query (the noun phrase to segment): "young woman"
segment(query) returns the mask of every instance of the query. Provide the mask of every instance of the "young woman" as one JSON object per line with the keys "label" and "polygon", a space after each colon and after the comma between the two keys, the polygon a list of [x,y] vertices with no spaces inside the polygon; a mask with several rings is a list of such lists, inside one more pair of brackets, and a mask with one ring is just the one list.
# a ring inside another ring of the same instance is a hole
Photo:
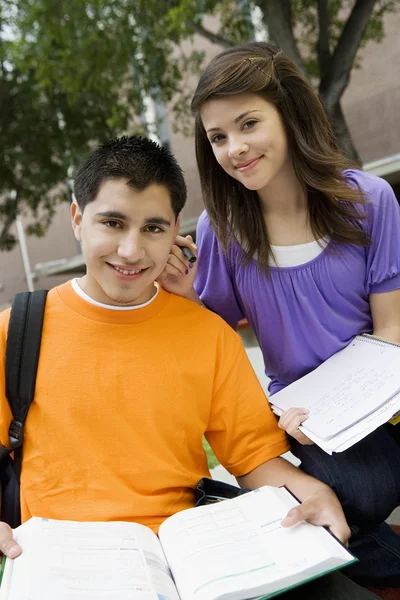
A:
{"label": "young woman", "polygon": [[[322,106],[311,85],[283,53],[270,44],[253,42],[226,50],[211,61],[200,80],[192,102],[196,123],[196,152],[206,211],[199,220],[196,242],[199,247],[199,260],[195,291],[193,285],[196,268],[191,269],[178,246],[174,246],[162,283],[168,289],[202,303],[234,326],[243,318],[247,318],[257,337],[263,354],[272,394],[314,369],[333,354],[346,346],[355,335],[368,332],[400,342],[400,209],[391,187],[383,180],[354,168],[340,153]],[[394,508],[400,504],[400,449],[392,437],[393,426],[382,427],[345,453],[328,456],[297,430],[306,417],[299,398],[299,409],[291,409],[280,418],[280,426],[290,434],[294,454],[300,458],[304,470],[329,484],[338,494],[354,534],[352,546],[361,561],[352,574],[400,586],[400,540],[384,522]],[[191,240],[179,238],[178,245],[190,245]]]}

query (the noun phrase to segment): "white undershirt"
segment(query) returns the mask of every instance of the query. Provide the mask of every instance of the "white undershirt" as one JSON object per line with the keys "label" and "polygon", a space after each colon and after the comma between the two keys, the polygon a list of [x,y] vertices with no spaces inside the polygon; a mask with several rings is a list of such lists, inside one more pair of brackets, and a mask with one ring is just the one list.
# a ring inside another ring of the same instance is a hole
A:
{"label": "white undershirt", "polygon": [[320,240],[298,245],[290,246],[279,246],[271,245],[271,247],[274,257],[270,256],[269,263],[271,266],[286,267],[291,267],[300,265],[309,262],[321,254],[328,244],[330,239],[326,237],[320,239]]}
{"label": "white undershirt", "polygon": [[119,306],[104,304],[97,301],[93,299],[82,290],[78,282],[78,278],[74,278],[71,282],[73,288],[76,293],[83,299],[93,305],[106,309],[124,311],[138,309],[142,308],[150,304],[157,296],[159,292],[159,285],[155,282],[154,286],[155,286],[156,291],[152,298],[145,303],[139,305],[129,306]]}

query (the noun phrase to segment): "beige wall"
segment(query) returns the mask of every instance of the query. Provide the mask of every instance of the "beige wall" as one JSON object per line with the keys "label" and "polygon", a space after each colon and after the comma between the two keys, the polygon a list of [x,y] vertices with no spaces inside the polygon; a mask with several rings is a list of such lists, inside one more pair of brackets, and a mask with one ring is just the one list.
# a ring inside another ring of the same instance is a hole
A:
{"label": "beige wall", "polygon": [[[36,263],[71,257],[78,253],[79,247],[73,235],[70,223],[68,203],[63,203],[58,209],[54,218],[53,222],[44,238],[26,237],[27,249],[32,270]],[[0,252],[0,308],[7,306],[15,293],[28,290],[19,244],[10,252]],[[35,289],[47,289],[69,279],[70,276],[58,276],[56,277],[38,277],[34,284]],[[17,229],[13,228],[12,233],[16,234]]]}
{"label": "beige wall", "polygon": [[385,38],[382,44],[370,42],[361,52],[362,61],[360,69],[353,70],[350,84],[343,97],[343,108],[356,146],[363,162],[374,161],[400,152],[400,12],[386,16],[385,22]]}
{"label": "beige wall", "polygon": [[[195,155],[194,139],[173,131],[173,115],[171,109],[168,112],[168,125],[171,148],[175,155],[184,172],[188,190],[188,196],[187,203],[182,214],[183,227],[187,221],[193,222],[193,220],[198,218],[204,207],[202,199]],[[221,47],[213,44],[201,36],[195,35],[193,43],[185,42],[182,46],[182,50],[187,53],[195,46],[197,50],[205,52],[205,62],[208,62],[214,56],[221,51]],[[192,78],[184,83],[194,92],[197,82],[197,78]],[[216,24],[215,19],[208,18],[205,24],[207,28],[212,30],[216,28]]]}

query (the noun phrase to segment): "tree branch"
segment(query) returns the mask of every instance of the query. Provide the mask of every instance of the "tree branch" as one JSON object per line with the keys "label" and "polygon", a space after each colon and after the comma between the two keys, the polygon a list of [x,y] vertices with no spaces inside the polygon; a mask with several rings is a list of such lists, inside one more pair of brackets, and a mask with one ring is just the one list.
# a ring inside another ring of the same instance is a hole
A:
{"label": "tree branch", "polygon": [[319,29],[317,45],[317,56],[320,74],[320,79],[326,76],[331,56],[329,44],[329,21],[328,0],[318,0],[317,11],[318,9],[318,23]]}
{"label": "tree branch", "polygon": [[262,9],[264,23],[269,33],[271,40],[283,50],[293,61],[296,64],[303,74],[305,74],[304,64],[295,40],[292,29],[291,14],[291,0],[256,0],[256,4]]}
{"label": "tree branch", "polygon": [[232,47],[234,44],[225,38],[204,28],[201,24],[195,24],[194,26],[195,32],[204,37],[213,43],[225,47]]}
{"label": "tree branch", "polygon": [[349,82],[351,70],[364,32],[377,0],[357,0],[343,29],[342,33],[330,62],[329,70],[321,80],[320,87],[320,93],[324,100],[328,112],[338,103]]}
{"label": "tree branch", "polygon": [[[14,236],[10,236],[9,230],[15,221],[17,214],[17,200],[7,200],[7,211],[4,216],[4,220],[0,220],[0,224],[2,221],[2,227],[0,233],[0,251],[5,250],[7,251],[12,249],[15,244],[15,240]],[[15,210],[11,210],[11,204],[14,205],[15,203]]]}
{"label": "tree branch", "polygon": [[340,102],[339,102],[331,109],[331,120],[335,135],[342,152],[349,158],[359,165],[362,164],[360,157],[351,137],[351,133],[348,127]]}

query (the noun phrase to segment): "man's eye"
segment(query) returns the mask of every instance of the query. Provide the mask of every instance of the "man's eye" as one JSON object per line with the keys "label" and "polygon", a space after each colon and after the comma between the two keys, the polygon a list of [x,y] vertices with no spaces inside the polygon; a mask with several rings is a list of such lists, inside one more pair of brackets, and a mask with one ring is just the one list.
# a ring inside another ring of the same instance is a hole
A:
{"label": "man's eye", "polygon": [[117,228],[121,226],[119,222],[117,221],[111,220],[107,220],[109,221],[104,221],[103,224],[110,228]]}
{"label": "man's eye", "polygon": [[151,226],[147,226],[146,230],[150,232],[151,233],[161,233],[163,231],[159,226],[153,225],[149,225]]}

